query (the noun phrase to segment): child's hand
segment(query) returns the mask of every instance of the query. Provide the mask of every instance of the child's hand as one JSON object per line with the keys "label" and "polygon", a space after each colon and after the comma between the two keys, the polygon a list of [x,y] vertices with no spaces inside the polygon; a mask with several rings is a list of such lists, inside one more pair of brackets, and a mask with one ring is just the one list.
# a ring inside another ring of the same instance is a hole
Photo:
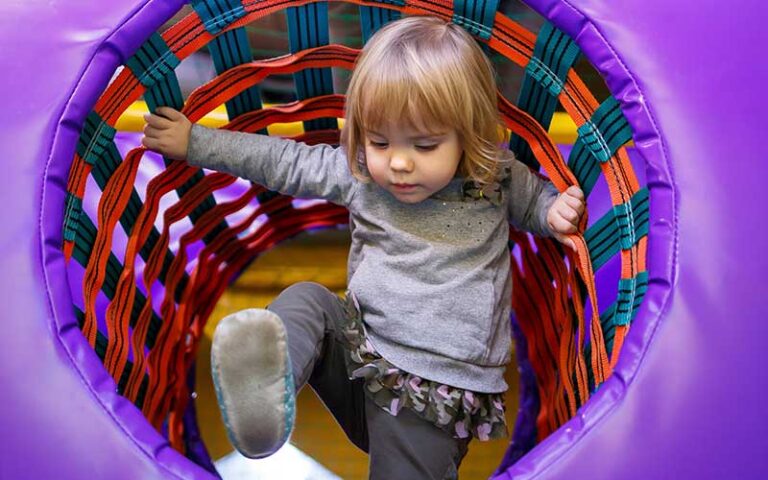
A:
{"label": "child's hand", "polygon": [[571,186],[564,192],[559,194],[551,206],[547,214],[547,222],[550,229],[552,230],[554,238],[574,250],[576,249],[574,242],[566,236],[577,232],[580,221],[585,209],[584,193],[578,186]]}
{"label": "child's hand", "polygon": [[166,157],[177,160],[186,160],[187,151],[192,124],[181,112],[169,107],[158,107],[155,114],[148,114],[144,116],[146,123],[143,130],[144,136],[141,141],[142,145],[149,149],[161,154]]}

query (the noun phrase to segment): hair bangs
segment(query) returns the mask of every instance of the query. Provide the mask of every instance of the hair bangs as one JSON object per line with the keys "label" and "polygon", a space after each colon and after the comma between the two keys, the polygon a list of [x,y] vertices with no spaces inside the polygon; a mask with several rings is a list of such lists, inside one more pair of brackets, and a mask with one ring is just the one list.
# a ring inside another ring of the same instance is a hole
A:
{"label": "hair bangs", "polygon": [[[355,113],[365,131],[374,131],[388,124],[406,123],[411,127],[426,133],[435,133],[443,127],[455,125],[457,115],[448,109],[440,95],[433,94],[440,89],[430,84],[434,76],[416,76],[412,74],[414,69],[401,59],[396,61],[393,57],[393,62],[382,62],[381,67],[369,70],[364,81],[366,88],[365,95],[357,104],[359,111]],[[400,74],[392,74],[393,70]]]}

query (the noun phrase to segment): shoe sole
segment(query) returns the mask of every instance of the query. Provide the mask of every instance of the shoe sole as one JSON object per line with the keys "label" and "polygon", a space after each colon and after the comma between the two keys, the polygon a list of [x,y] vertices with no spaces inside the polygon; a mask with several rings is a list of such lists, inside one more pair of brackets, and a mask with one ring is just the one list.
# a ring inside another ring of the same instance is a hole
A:
{"label": "shoe sole", "polygon": [[258,309],[247,309],[226,317],[220,322],[215,331],[211,354],[213,380],[224,423],[232,445],[245,456],[251,458],[261,458],[271,455],[285,443],[290,435],[295,417],[295,396],[292,372],[285,329],[281,320],[274,312]]}

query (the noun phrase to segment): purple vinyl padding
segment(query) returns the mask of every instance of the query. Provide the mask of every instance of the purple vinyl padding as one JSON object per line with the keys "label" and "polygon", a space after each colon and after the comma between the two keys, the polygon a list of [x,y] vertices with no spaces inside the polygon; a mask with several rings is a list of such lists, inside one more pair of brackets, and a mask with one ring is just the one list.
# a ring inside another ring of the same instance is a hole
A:
{"label": "purple vinyl padding", "polygon": [[[635,146],[644,163],[651,204],[648,262],[650,288],[625,343],[616,372],[574,418],[497,477],[518,479],[541,478],[758,478],[768,470],[766,339],[768,335],[764,206],[764,119],[768,105],[762,92],[768,81],[765,59],[767,6],[756,1],[718,2],[646,0],[529,0],[531,6],[574,39],[604,78],[633,127]],[[0,90],[2,114],[0,137],[4,178],[1,199],[0,309],[4,333],[0,345],[0,432],[0,478],[212,478],[211,474],[174,451],[133,405],[115,393],[115,385],[77,328],[61,245],[66,183],[75,146],[84,119],[119,65],[182,5],[179,0],[44,1],[0,2]]]}
{"label": "purple vinyl padding", "polygon": [[5,333],[0,350],[0,369],[4,391],[0,406],[0,429],[3,433],[0,466],[0,478],[112,478],[116,479],[211,478],[210,474],[178,453],[156,432],[131,403],[116,394],[114,382],[77,328],[61,245],[66,185],[74,149],[84,119],[116,70],[145,39],[180,8],[182,1],[139,2],[122,0],[99,3],[85,0],[76,2],[1,2],[0,16],[0,62],[3,72],[0,89],[4,114],[0,130],[4,183],[0,189],[3,254],[0,258],[1,316]]}

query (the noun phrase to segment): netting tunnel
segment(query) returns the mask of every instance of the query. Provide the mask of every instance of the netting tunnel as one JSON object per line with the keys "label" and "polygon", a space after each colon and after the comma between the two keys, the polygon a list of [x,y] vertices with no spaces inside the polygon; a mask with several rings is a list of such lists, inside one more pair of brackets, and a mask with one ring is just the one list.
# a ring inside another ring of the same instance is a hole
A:
{"label": "netting tunnel", "polygon": [[[499,100],[518,157],[550,178],[560,190],[577,183],[588,195],[589,219],[576,253],[565,252],[554,243],[510,231],[516,288],[514,330],[521,385],[520,410],[509,447],[494,478],[753,478],[766,469],[765,359],[765,261],[761,160],[767,69],[754,63],[764,50],[766,7],[745,0],[725,7],[696,2],[527,0],[546,23],[534,34],[499,11],[499,2],[395,0],[381,2],[356,0],[364,40],[387,21],[402,15],[432,14],[461,25],[522,72],[520,97]],[[1,478],[215,478],[216,473],[197,432],[190,374],[203,327],[222,292],[258,254],[301,231],[345,225],[347,211],[328,203],[296,201],[242,180],[163,159],[138,147],[137,138],[116,130],[117,119],[142,95],[150,111],[162,104],[182,109],[194,122],[224,103],[228,129],[264,133],[273,123],[304,122],[300,141],[338,144],[338,118],[343,116],[344,96],[335,91],[330,68],[351,70],[359,50],[329,42],[327,2],[193,0],[191,13],[160,34],[158,30],[185,5],[179,1],[116,0],[111,2],[13,2],[0,6],[3,173],[0,278],[4,332],[0,361],[3,381]],[[243,27],[263,16],[285,12],[291,54],[255,62]],[[175,69],[185,58],[206,45],[218,75],[183,98]],[[294,75],[297,102],[263,108],[259,83],[274,74]],[[546,133],[558,104],[577,125],[573,146],[557,146]],[[611,94],[599,101],[572,67],[583,55],[604,79]]]}

